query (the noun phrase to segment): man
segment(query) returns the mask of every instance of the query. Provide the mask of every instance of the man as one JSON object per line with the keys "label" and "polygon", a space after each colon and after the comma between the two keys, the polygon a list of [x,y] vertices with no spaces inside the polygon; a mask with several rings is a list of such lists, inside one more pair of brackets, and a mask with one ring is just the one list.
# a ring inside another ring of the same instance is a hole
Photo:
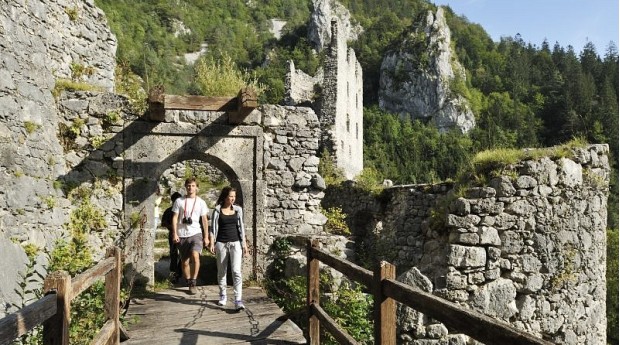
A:
{"label": "man", "polygon": [[172,206],[179,197],[181,197],[181,194],[175,191],[171,196],[172,205],[165,210],[162,217],[162,225],[169,231],[168,235],[170,263],[169,268],[171,275],[170,279],[172,283],[177,283],[182,275],[181,263],[179,259],[179,252],[175,242],[173,242],[173,236],[174,230],[172,224],[173,217]]}
{"label": "man", "polygon": [[173,232],[173,242],[176,243],[181,255],[181,265],[183,274],[187,282],[190,296],[196,294],[196,281],[200,266],[200,253],[203,247],[208,247],[209,243],[209,239],[206,233],[207,225],[201,230],[200,221],[201,219],[203,224],[208,224],[208,208],[204,200],[197,196],[198,186],[196,180],[193,176],[185,181],[186,195],[177,199],[174,203],[172,208],[173,216],[172,222]]}

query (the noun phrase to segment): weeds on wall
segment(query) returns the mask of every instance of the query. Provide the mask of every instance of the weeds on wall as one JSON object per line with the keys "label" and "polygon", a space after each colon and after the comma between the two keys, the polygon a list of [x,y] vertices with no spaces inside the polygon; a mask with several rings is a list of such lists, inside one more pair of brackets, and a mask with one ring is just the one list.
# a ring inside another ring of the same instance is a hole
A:
{"label": "weeds on wall", "polygon": [[327,217],[327,221],[323,227],[325,231],[331,234],[347,236],[351,235],[350,229],[345,220],[347,216],[340,207],[331,207],[333,208],[323,209],[321,207],[321,213]]}
{"label": "weeds on wall", "polygon": [[146,112],[148,108],[148,104],[147,100],[148,96],[147,93],[142,86],[142,80],[139,76],[132,72],[127,63],[119,62],[116,67],[115,72],[115,92],[118,94],[125,95],[128,99],[131,111],[135,114],[140,116]]}
{"label": "weeds on wall", "polygon": [[337,185],[345,181],[345,177],[344,173],[341,168],[336,165],[334,160],[331,155],[327,149],[323,149],[320,159],[319,163],[318,172],[323,178],[327,186],[333,185]]}
{"label": "weeds on wall", "polygon": [[56,80],[54,88],[52,91],[52,95],[57,99],[63,91],[101,91],[101,89],[93,85],[87,83],[66,79],[61,79]]}
{"label": "weeds on wall", "polygon": [[27,134],[31,134],[41,127],[42,126],[35,123],[36,122],[28,121],[24,121],[24,127],[27,133]]}
{"label": "weeds on wall", "polygon": [[71,21],[75,21],[78,19],[79,15],[78,9],[75,5],[74,7],[65,7],[64,11],[68,16]]}

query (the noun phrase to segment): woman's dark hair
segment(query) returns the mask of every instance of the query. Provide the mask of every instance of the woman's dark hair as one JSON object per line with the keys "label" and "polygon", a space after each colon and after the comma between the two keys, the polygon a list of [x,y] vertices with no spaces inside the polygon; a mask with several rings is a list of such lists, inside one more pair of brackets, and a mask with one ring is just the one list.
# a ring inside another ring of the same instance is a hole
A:
{"label": "woman's dark hair", "polygon": [[236,192],[236,189],[230,186],[227,186],[223,188],[217,200],[217,204],[219,205],[223,205],[224,201],[228,196],[230,192]]}

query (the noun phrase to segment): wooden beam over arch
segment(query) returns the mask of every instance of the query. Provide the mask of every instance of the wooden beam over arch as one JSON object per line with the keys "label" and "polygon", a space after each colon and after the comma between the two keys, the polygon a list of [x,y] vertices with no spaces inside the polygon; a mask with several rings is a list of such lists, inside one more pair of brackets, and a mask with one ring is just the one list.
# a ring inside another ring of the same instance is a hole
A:
{"label": "wooden beam over arch", "polygon": [[250,88],[241,89],[236,97],[219,97],[188,95],[175,95],[165,94],[163,88],[154,88],[150,93],[148,98],[149,106],[149,110],[146,115],[148,120],[155,121],[165,121],[165,110],[183,110],[206,111],[220,111],[227,112],[229,116],[229,122],[232,124],[240,124],[258,105],[256,92]]}

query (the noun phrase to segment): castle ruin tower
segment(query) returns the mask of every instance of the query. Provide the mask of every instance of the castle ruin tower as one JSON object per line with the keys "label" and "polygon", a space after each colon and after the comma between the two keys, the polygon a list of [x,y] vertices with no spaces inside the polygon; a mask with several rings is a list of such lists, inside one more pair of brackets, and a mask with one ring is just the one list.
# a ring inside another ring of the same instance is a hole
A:
{"label": "castle ruin tower", "polygon": [[320,112],[321,132],[321,146],[331,154],[337,166],[342,169],[347,179],[352,179],[363,170],[363,90],[362,69],[353,50],[347,47],[346,38],[339,34],[337,21],[331,20],[331,40],[327,50],[326,59],[324,67],[323,100]]}

